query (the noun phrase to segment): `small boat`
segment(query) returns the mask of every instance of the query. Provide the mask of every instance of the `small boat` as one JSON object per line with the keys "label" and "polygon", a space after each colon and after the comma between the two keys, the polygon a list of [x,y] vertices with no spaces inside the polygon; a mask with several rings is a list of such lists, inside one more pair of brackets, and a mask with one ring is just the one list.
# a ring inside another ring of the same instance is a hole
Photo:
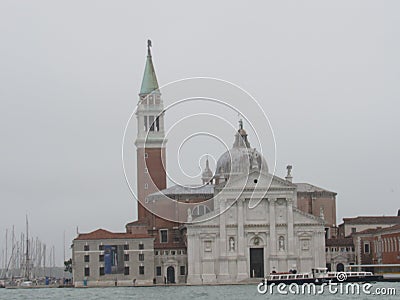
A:
{"label": "small boat", "polygon": [[372,282],[379,281],[383,279],[383,275],[375,275],[371,272],[335,272],[327,271],[327,268],[314,268],[311,273],[297,273],[293,272],[277,273],[272,273],[263,280],[264,284],[270,285],[274,283],[276,285],[281,284],[296,284],[301,285],[307,283],[321,284],[330,282],[334,283],[347,282]]}
{"label": "small boat", "polygon": [[26,281],[21,282],[20,286],[23,287],[32,287],[33,283],[32,281],[28,280]]}

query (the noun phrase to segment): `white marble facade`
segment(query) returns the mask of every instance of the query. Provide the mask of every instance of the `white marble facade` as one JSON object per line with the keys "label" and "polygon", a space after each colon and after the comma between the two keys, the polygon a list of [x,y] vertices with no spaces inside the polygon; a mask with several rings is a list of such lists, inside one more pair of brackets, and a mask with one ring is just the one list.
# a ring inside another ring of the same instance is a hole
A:
{"label": "white marble facade", "polygon": [[[214,206],[215,210],[196,219],[194,223],[187,225],[188,261],[188,274],[187,283],[194,284],[239,282],[254,277],[261,277],[273,271],[284,272],[294,269],[300,272],[307,272],[316,267],[325,267],[325,254],[324,221],[320,218],[305,213],[296,208],[297,196],[296,186],[289,181],[255,170],[250,173],[239,176],[223,186],[218,194],[218,184],[215,188]],[[252,202],[259,203],[255,208]]]}

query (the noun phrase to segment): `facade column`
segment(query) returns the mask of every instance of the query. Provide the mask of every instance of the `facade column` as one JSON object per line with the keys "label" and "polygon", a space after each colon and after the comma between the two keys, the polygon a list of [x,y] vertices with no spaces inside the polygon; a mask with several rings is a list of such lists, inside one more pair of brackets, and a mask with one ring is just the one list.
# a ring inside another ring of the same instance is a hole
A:
{"label": "facade column", "polygon": [[290,198],[288,198],[287,201],[287,221],[288,245],[288,255],[290,256],[294,255],[294,230],[294,226],[293,207],[293,200]]}
{"label": "facade column", "polygon": [[239,256],[244,256],[245,247],[244,230],[244,220],[243,207],[245,200],[243,199],[238,199],[237,202],[237,214],[238,225],[237,229],[238,233],[238,239],[237,243],[238,253]]}
{"label": "facade column", "polygon": [[276,198],[268,198],[269,208],[269,243],[270,247],[269,264],[271,270],[265,270],[266,274],[273,270],[278,271],[279,271],[279,263],[277,257],[277,246],[276,225],[276,221],[275,210]]}
{"label": "facade column", "polygon": [[295,236],[294,229],[294,224],[293,203],[293,199],[291,198],[287,198],[287,227],[288,243],[287,247],[288,261],[288,269],[298,269],[297,260],[297,256],[299,252],[296,253],[295,244],[297,237]]}
{"label": "facade column", "polygon": [[161,113],[159,116],[159,130],[163,135],[164,133],[164,113]]}
{"label": "facade column", "polygon": [[269,244],[270,242],[271,255],[273,256],[277,255],[277,252],[276,227],[275,208],[276,198],[269,198],[269,209],[270,229],[270,239]]}
{"label": "facade column", "polygon": [[327,266],[326,265],[325,251],[321,249],[325,249],[324,244],[325,246],[324,240],[325,242],[325,232],[319,230],[314,233],[313,239],[314,251],[314,268],[323,267]]}
{"label": "facade column", "polygon": [[187,250],[188,266],[188,270],[187,283],[192,284],[201,284],[202,282],[200,272],[200,254],[199,249],[201,246],[199,243],[198,236],[195,235],[197,234],[192,233],[188,235],[188,245]]}
{"label": "facade column", "polygon": [[[217,276],[218,282],[230,282],[230,277],[228,267],[227,252],[226,247],[227,249],[226,223],[226,218],[227,212],[220,214],[219,217],[220,222],[219,227],[219,252],[214,255],[214,259],[218,260],[219,266],[219,272]],[[226,199],[220,199],[220,211],[225,211],[226,205]]]}
{"label": "facade column", "polygon": [[237,238],[237,276],[236,280],[239,281],[249,278],[248,271],[247,262],[245,252],[247,248],[247,243],[245,238],[244,227],[244,209],[243,207],[246,202],[245,199],[240,199],[237,200]]}

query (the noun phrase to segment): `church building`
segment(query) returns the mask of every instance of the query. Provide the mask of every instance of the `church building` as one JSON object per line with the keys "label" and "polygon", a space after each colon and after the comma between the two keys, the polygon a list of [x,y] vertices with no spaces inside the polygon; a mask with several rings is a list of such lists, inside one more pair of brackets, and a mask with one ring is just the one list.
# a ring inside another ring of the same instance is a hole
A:
{"label": "church building", "polygon": [[[110,239],[102,239],[98,232],[79,236],[74,241],[74,267],[83,279],[100,281],[108,276],[100,274],[97,278],[85,276],[91,267],[102,273],[103,261],[91,266],[84,260],[92,249],[83,249],[91,242],[97,253],[93,252],[95,259],[109,246],[111,237],[116,253],[121,249],[121,255],[131,255],[135,260],[125,261],[120,269],[125,271],[120,278],[126,282],[149,282],[151,275],[153,284],[170,283],[206,284],[211,283],[236,283],[263,277],[271,272],[286,272],[290,270],[301,272],[310,272],[312,268],[325,267],[325,238],[331,237],[336,221],[336,193],[305,183],[292,183],[292,167],[288,165],[286,177],[281,178],[270,173],[267,162],[263,155],[250,145],[251,137],[247,135],[243,121],[239,121],[238,129],[232,133],[233,146],[219,157],[215,171],[210,168],[208,159],[198,186],[167,186],[166,166],[167,144],[164,124],[165,112],[151,53],[151,42],[148,40],[147,57],[136,113],[138,128],[135,144],[137,152],[137,176],[138,220],[126,224],[126,235],[101,231]],[[170,208],[171,198],[176,203],[184,203],[178,208]],[[137,248],[145,243],[146,248]],[[152,241],[152,248],[147,244]]]}
{"label": "church building", "polygon": [[[135,232],[135,226],[146,225],[150,235],[155,237],[154,251],[160,256],[154,260],[161,271],[161,277],[167,276],[169,282],[186,282],[196,284],[219,282],[238,282],[254,277],[261,277],[273,271],[281,272],[293,269],[304,272],[311,271],[311,267],[325,267],[325,244],[326,227],[325,213],[330,215],[335,208],[335,192],[321,205],[317,215],[298,209],[298,186],[292,182],[291,167],[288,165],[288,176],[284,179],[270,174],[266,161],[258,151],[250,146],[250,142],[241,120],[234,138],[233,147],[222,155],[218,160],[215,173],[210,169],[208,163],[203,173],[203,184],[191,189],[179,186],[166,188],[165,165],[166,145],[164,141],[164,123],[163,104],[153,64],[149,45],[145,72],[139,97],[139,108],[137,112],[138,128],[138,136],[136,140],[138,165],[137,175],[139,200],[139,212],[138,221],[127,225],[128,232]],[[174,223],[156,216],[146,209],[146,205],[153,207],[160,206],[165,196],[180,201],[190,202],[186,222]],[[305,192],[303,183],[301,192]],[[171,266],[175,271],[168,271]],[[336,219],[336,211],[333,212]]]}

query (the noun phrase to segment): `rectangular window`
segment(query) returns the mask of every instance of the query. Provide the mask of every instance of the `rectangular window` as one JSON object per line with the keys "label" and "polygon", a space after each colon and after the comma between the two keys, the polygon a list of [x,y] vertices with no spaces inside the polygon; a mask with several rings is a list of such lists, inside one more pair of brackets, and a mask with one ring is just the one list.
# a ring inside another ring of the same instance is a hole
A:
{"label": "rectangular window", "polygon": [[158,133],[159,129],[159,118],[157,115],[156,120],[156,130]]}
{"label": "rectangular window", "polygon": [[124,254],[124,261],[129,261],[129,254]]}
{"label": "rectangular window", "polygon": [[144,254],[139,254],[139,261],[144,261]]}
{"label": "rectangular window", "polygon": [[364,253],[370,253],[370,244],[368,243],[364,243]]}
{"label": "rectangular window", "polygon": [[129,266],[125,266],[124,271],[124,275],[129,275]]}
{"label": "rectangular window", "polygon": [[90,276],[90,268],[89,267],[85,267],[84,270],[84,276]]}
{"label": "rectangular window", "polygon": [[156,269],[156,276],[161,276],[161,266],[157,266]]}
{"label": "rectangular window", "polygon": [[180,266],[180,275],[186,275],[186,270],[185,266]]}
{"label": "rectangular window", "polygon": [[179,230],[174,230],[173,233],[173,241],[176,243],[180,242],[180,234]]}
{"label": "rectangular window", "polygon": [[99,245],[99,250],[102,251],[104,250],[104,245]]}
{"label": "rectangular window", "polygon": [[144,275],[144,266],[139,266],[139,273],[140,275]]}
{"label": "rectangular window", "polygon": [[143,250],[144,249],[144,245],[145,244],[141,243],[139,245],[139,250]]}
{"label": "rectangular window", "polygon": [[84,262],[89,262],[90,260],[90,256],[88,255],[84,255]]}
{"label": "rectangular window", "polygon": [[356,233],[356,227],[352,227],[351,230],[352,233]]}
{"label": "rectangular window", "polygon": [[129,250],[129,244],[124,244],[124,250]]}
{"label": "rectangular window", "polygon": [[156,256],[159,255],[159,251],[157,250],[154,252]]}
{"label": "rectangular window", "polygon": [[171,255],[176,255],[176,251],[174,250],[172,250],[171,253]]}
{"label": "rectangular window", "polygon": [[168,241],[168,230],[166,229],[161,229],[160,232],[160,242],[163,243],[167,243]]}
{"label": "rectangular window", "polygon": [[144,116],[144,130],[146,133],[148,129],[146,128],[148,128],[147,117],[148,116]]}
{"label": "rectangular window", "polygon": [[105,275],[105,272],[104,267],[100,267],[99,270],[99,276],[101,276]]}
{"label": "rectangular window", "polygon": [[89,251],[89,245],[84,245],[84,251]]}
{"label": "rectangular window", "polygon": [[102,255],[99,255],[99,262],[104,262],[104,255],[100,254]]}

